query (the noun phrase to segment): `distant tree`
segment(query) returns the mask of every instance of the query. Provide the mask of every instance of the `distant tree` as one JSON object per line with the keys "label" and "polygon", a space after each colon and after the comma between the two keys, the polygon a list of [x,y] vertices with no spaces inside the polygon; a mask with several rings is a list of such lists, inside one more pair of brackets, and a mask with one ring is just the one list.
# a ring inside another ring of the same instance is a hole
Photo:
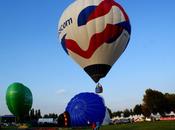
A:
{"label": "distant tree", "polygon": [[155,113],[154,114],[158,112],[162,114],[164,114],[166,107],[166,100],[164,96],[161,92],[155,90],[149,89],[148,88],[145,92],[145,94],[143,98],[143,104],[144,108],[148,109],[151,113]]}
{"label": "distant tree", "polygon": [[130,111],[127,109],[126,109],[123,111],[124,117],[129,117],[130,115]]}
{"label": "distant tree", "polygon": [[174,111],[175,113],[175,94],[173,94],[165,93],[165,97],[167,102],[166,109],[167,114],[168,113],[172,111]]}
{"label": "distant tree", "polygon": [[134,114],[139,115],[143,114],[142,113],[142,105],[141,104],[137,104],[134,108],[133,110]]}
{"label": "distant tree", "polygon": [[47,118],[53,118],[55,119],[59,116],[57,114],[53,113],[48,113],[50,114],[46,114],[42,117]]}
{"label": "distant tree", "polygon": [[40,109],[36,110],[35,111],[35,119],[37,120],[42,117],[41,114],[41,113]]}
{"label": "distant tree", "polygon": [[44,114],[43,118],[49,118],[49,115],[48,114]]}
{"label": "distant tree", "polygon": [[112,115],[113,117],[117,117],[115,116],[121,117],[121,114],[124,112],[120,111],[116,111],[118,112],[113,112]]}
{"label": "distant tree", "polygon": [[54,118],[55,120],[58,116],[58,115],[54,113],[50,113],[49,116],[49,118]]}
{"label": "distant tree", "polygon": [[134,112],[131,108],[130,111],[130,115],[134,115]]}
{"label": "distant tree", "polygon": [[34,109],[32,108],[29,113],[30,120],[33,120],[34,118]]}
{"label": "distant tree", "polygon": [[35,108],[32,108],[29,113],[30,120],[37,120],[42,117],[41,114],[41,113],[40,109],[36,110],[33,109]]}
{"label": "distant tree", "polygon": [[40,118],[42,118],[40,108],[37,113],[37,117]]}
{"label": "distant tree", "polygon": [[37,121],[38,119],[38,110],[35,110],[35,115],[34,116]]}
{"label": "distant tree", "polygon": [[146,117],[150,117],[151,113],[150,111],[146,106],[142,105],[141,108],[142,106],[142,114]]}

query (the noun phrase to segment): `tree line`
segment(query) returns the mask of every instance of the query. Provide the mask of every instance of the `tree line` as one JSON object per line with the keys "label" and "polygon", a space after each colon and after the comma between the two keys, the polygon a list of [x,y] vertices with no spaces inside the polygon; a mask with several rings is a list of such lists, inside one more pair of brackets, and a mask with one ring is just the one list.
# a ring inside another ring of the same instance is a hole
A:
{"label": "tree line", "polygon": [[167,113],[171,113],[169,112],[174,111],[175,113],[175,94],[171,94],[167,93],[163,94],[162,92],[156,90],[148,89],[145,92],[145,94],[143,96],[142,104],[138,104],[132,109],[125,109],[124,111],[120,111],[112,112],[109,108],[108,110],[110,114],[111,117],[119,116],[129,117],[131,115],[139,115],[143,114],[144,116],[148,117],[152,114],[150,113],[156,114],[158,113],[163,116]]}
{"label": "tree line", "polygon": [[[108,107],[108,111],[109,113],[111,118],[114,117],[118,116],[121,117],[121,116],[128,117],[131,115],[139,115],[143,114],[144,116],[148,117],[152,114],[151,113],[155,114],[159,113],[163,116],[166,114],[164,113],[169,113],[172,111],[174,111],[175,113],[175,94],[171,94],[167,93],[163,94],[162,92],[156,90],[148,89],[145,92],[144,96],[143,94],[142,104],[138,104],[132,109],[126,109],[122,111],[120,111],[112,112]],[[38,119],[43,117],[44,118],[52,118],[56,119],[58,116],[57,114],[53,113],[46,114],[42,116],[41,113],[40,109],[37,110],[31,109],[29,113],[29,116],[30,120],[38,120]]]}
{"label": "tree line", "polygon": [[29,116],[30,120],[36,120],[36,121],[40,118],[52,118],[56,119],[58,116],[58,115],[54,113],[44,114],[42,117],[40,109],[36,110],[33,109],[35,108],[32,108],[29,113]]}

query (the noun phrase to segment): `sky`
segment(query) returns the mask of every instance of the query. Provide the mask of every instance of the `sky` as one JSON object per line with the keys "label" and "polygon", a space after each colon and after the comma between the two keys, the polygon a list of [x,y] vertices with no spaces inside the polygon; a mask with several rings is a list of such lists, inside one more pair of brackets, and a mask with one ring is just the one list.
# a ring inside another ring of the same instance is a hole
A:
{"label": "sky", "polygon": [[[65,109],[67,104],[74,95],[83,92],[93,92],[96,85],[88,75],[81,69],[79,65],[72,60],[63,50],[57,35],[57,24],[65,8],[75,0],[0,0],[0,115],[10,114],[5,101],[6,91],[9,85],[15,82],[23,83],[26,86],[32,91],[33,97],[33,109],[40,109],[42,114],[51,113],[62,113]],[[173,0],[117,0],[117,2],[121,4],[129,16],[132,28],[131,37],[129,44],[126,50],[119,59],[113,66],[107,76],[100,81],[104,88],[104,93],[100,95],[104,98],[107,107],[113,110],[111,111],[123,110],[127,108],[132,108],[137,104],[142,103],[143,96],[146,89],[151,88],[166,93],[175,93],[175,25],[175,7],[174,9],[175,1]]]}

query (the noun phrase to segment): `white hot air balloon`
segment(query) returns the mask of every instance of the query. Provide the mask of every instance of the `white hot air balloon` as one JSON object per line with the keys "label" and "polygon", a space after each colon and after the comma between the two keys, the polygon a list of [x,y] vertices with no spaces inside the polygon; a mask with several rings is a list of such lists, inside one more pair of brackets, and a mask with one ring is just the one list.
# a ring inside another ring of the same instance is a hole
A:
{"label": "white hot air balloon", "polygon": [[112,66],[125,50],[128,44],[130,37],[131,32],[131,28],[128,16],[122,7],[117,3],[113,0],[76,0],[65,10],[60,19],[58,26],[58,31],[59,37],[61,41],[62,46],[66,53],[75,60],[96,83],[108,73]]}

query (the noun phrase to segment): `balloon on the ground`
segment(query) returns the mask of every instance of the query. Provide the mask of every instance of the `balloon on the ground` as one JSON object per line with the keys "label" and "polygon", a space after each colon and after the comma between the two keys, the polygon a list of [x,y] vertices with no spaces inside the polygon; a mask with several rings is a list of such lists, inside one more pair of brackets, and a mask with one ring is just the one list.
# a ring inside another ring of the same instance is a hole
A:
{"label": "balloon on the ground", "polygon": [[70,117],[69,113],[65,111],[65,112],[59,115],[57,120],[58,122],[58,126],[61,127],[70,127]]}
{"label": "balloon on the ground", "polygon": [[31,110],[33,99],[31,91],[27,87],[20,83],[14,83],[10,85],[7,90],[6,95],[6,103],[11,113],[18,117],[25,117],[23,116],[28,115],[30,108]]}
{"label": "balloon on the ground", "polygon": [[88,126],[94,123],[97,123],[102,124],[103,121],[105,116],[106,109],[103,98],[96,94],[92,93],[80,93],[71,99],[71,100],[68,104],[66,108],[66,112],[68,112],[70,116],[70,123],[72,127],[84,126]]}
{"label": "balloon on the ground", "polygon": [[58,26],[58,34],[61,41],[62,46],[65,52],[77,62],[94,81],[94,82],[98,82],[102,78],[106,76],[112,66],[125,50],[128,44],[130,37],[131,31],[131,27],[128,16],[122,6],[117,3],[113,0],[75,0],[64,12],[61,17]]}

